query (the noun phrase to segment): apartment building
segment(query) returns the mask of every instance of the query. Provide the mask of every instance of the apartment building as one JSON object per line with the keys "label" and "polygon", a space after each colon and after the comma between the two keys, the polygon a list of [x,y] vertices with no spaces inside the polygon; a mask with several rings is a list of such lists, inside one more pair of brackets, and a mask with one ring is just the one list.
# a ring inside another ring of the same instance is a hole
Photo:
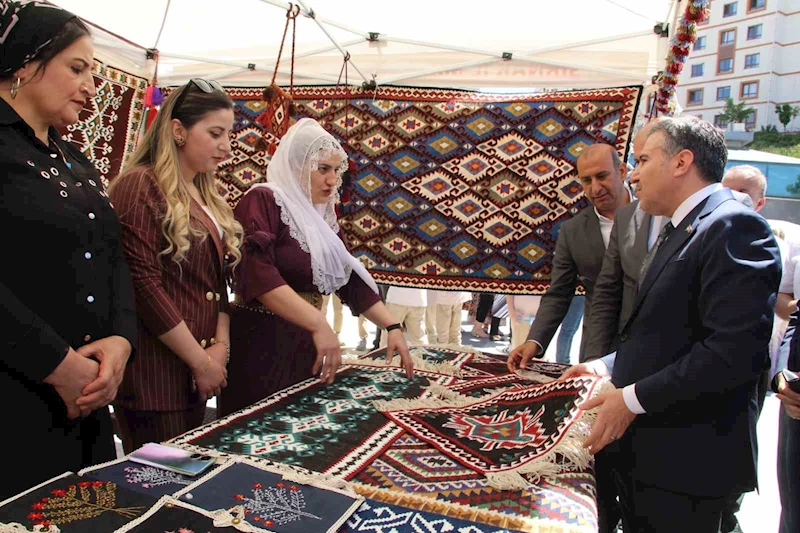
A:
{"label": "apartment building", "polygon": [[[719,118],[728,97],[737,103],[744,102],[755,110],[745,123],[748,130],[758,130],[763,126],[774,125],[783,130],[775,109],[777,105],[785,103],[800,105],[800,0],[712,0],[710,18],[698,27],[698,37],[688,58],[677,87],[677,98],[685,114],[692,114],[724,126]],[[800,130],[800,116],[790,124],[790,130]]]}

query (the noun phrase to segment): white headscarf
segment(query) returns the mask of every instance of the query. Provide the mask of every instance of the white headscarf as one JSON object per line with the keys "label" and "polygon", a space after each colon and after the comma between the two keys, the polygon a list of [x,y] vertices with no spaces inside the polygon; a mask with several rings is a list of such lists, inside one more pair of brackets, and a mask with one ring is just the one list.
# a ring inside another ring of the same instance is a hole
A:
{"label": "white headscarf", "polygon": [[[353,271],[374,291],[378,293],[376,284],[362,263],[351,255],[338,235],[339,227],[335,211],[342,182],[342,175],[347,167],[348,157],[337,140],[312,119],[304,118],[293,125],[282,138],[268,166],[267,173],[267,182],[253,187],[266,186],[272,190],[281,213],[281,219],[290,229],[290,234],[311,257],[313,282],[322,294],[330,294],[347,284]],[[326,161],[335,156],[341,157],[341,165],[336,169],[337,179],[336,190],[326,204],[313,205],[311,193],[311,172],[318,170],[320,161]]]}

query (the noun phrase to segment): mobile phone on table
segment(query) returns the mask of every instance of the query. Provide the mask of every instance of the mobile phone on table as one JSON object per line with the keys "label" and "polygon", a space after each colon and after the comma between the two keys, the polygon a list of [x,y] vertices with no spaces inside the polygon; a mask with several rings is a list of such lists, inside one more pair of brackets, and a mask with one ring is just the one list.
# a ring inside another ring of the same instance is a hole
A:
{"label": "mobile phone on table", "polygon": [[215,458],[205,455],[194,453],[172,447],[154,443],[147,443],[139,449],[130,454],[128,459],[135,462],[193,477],[197,476],[207,470],[216,462]]}

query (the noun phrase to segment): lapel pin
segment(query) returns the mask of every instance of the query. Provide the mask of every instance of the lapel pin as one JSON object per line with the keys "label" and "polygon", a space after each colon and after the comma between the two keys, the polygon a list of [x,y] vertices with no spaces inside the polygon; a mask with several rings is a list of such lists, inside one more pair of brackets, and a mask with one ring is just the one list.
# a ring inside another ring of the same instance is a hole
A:
{"label": "lapel pin", "polygon": [[689,234],[693,231],[693,227],[690,225],[688,226],[687,226],[685,230],[687,234]]}

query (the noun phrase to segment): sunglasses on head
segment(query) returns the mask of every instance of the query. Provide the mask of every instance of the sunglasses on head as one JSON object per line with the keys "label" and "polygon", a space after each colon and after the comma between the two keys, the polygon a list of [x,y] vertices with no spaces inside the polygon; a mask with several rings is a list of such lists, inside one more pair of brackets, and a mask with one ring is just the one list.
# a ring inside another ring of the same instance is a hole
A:
{"label": "sunglasses on head", "polygon": [[178,97],[172,112],[173,118],[175,114],[179,109],[182,104],[185,97],[190,90],[192,85],[193,85],[205,93],[220,92],[225,93],[224,89],[216,80],[208,80],[197,78],[190,79]]}

